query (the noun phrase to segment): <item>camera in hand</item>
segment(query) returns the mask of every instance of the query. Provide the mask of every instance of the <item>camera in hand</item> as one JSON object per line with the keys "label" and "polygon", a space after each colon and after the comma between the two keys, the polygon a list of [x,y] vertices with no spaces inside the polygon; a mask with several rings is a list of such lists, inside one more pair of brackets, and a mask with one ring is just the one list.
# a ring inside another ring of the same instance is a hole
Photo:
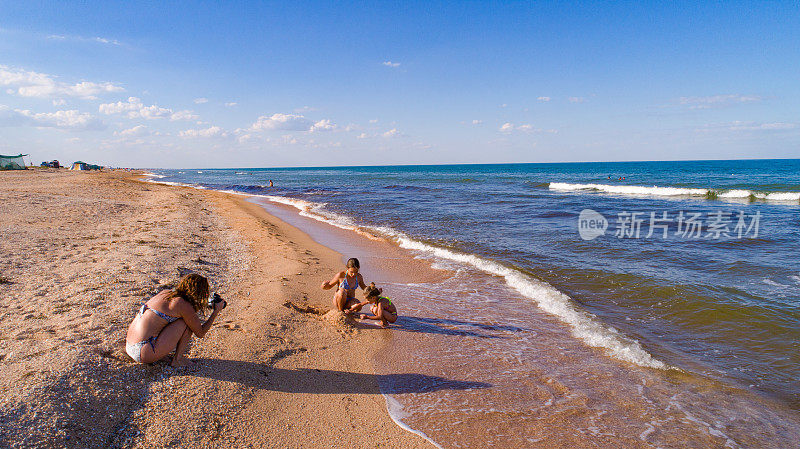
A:
{"label": "camera in hand", "polygon": [[227,306],[227,302],[223,300],[219,294],[218,293],[214,293],[211,297],[209,302],[212,307],[214,307],[216,303],[222,302],[223,303],[222,308],[224,308]]}

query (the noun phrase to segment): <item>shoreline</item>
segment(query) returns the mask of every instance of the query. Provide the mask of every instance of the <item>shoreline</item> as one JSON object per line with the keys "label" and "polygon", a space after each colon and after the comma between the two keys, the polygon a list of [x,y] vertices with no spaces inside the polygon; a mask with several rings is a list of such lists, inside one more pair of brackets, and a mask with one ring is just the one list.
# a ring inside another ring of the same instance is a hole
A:
{"label": "shoreline", "polygon": [[[107,225],[108,244],[130,246],[110,249],[112,255],[122,252],[136,262],[150,262],[144,248],[160,257],[135,282],[147,282],[150,290],[135,290],[116,310],[119,317],[99,346],[108,347],[107,366],[112,382],[97,386],[83,367],[67,376],[82,379],[61,392],[81,391],[93,399],[125,384],[112,374],[145,373],[113,343],[135,312],[133,304],[170,282],[164,275],[166,266],[204,270],[230,304],[205,340],[195,340],[188,356],[200,362],[196,368],[175,371],[160,363],[147,368],[148,377],[133,378],[143,389],[117,421],[100,434],[110,438],[92,446],[91,430],[70,428],[70,422],[92,416],[119,400],[65,413],[55,424],[64,446],[95,447],[164,446],[176,443],[206,448],[223,444],[236,446],[327,447],[331,439],[353,447],[393,446],[431,447],[414,429],[450,446],[480,441],[518,447],[559,442],[577,447],[615,441],[648,448],[653,438],[672,447],[678,434],[698,447],[714,447],[727,441],[753,445],[796,434],[796,412],[770,408],[763,397],[745,395],[676,374],[662,373],[616,361],[576,340],[555,318],[532,309],[521,316],[494,317],[491,305],[454,299],[451,305],[481,313],[455,320],[440,316],[441,308],[420,303],[418,293],[436,301],[442,290],[460,279],[431,267],[431,258],[416,259],[415,253],[388,241],[381,243],[302,215],[285,204],[263,207],[249,195],[134,180],[112,174],[64,174],[64,178],[91,186],[71,194],[85,207],[93,198],[114,193],[126,199],[132,220],[125,232],[115,232],[113,223]],[[343,323],[335,314],[326,315],[332,292],[319,289],[319,283],[341,269],[346,256],[363,254],[364,279],[386,282],[401,301],[401,323],[388,332],[368,325]],[[521,338],[535,340],[532,353],[503,353],[493,359],[491,343]],[[52,220],[68,233],[87,228],[85,208]],[[27,419],[0,423],[4,436],[19,422],[37,423],[37,400],[53,402],[53,398],[33,395],[34,407],[19,414]],[[520,385],[504,385],[502,369],[519,366],[530,371]],[[629,416],[652,416],[651,420],[634,424],[603,413],[610,406]],[[110,269],[106,291],[112,294],[128,281]],[[5,339],[0,341],[5,392],[15,380],[8,377]],[[35,202],[45,210],[71,192],[60,192]],[[166,210],[173,214],[177,226],[165,230],[157,212]],[[391,400],[413,412],[398,424]],[[457,409],[456,404],[475,404],[480,414],[473,416]],[[472,270],[489,288],[498,277]],[[90,271],[99,258],[69,263]],[[379,355],[385,347],[404,355],[394,360]],[[86,245],[72,243],[79,253],[94,249],[91,238]],[[433,355],[431,365],[419,360],[420,348]],[[57,268],[63,256],[41,252]],[[731,414],[729,423],[715,421],[720,409]],[[22,210],[21,222],[31,222],[35,210]],[[168,230],[182,237],[178,242],[164,241]],[[92,349],[99,344],[87,337],[85,347]],[[493,291],[508,296],[505,283]],[[508,398],[507,391],[523,399],[518,403]],[[437,406],[417,416],[433,400]],[[609,429],[614,437],[590,429]],[[563,353],[547,350],[553,342]],[[95,323],[107,316],[98,312]],[[35,319],[52,322],[55,316]],[[500,295],[493,300],[515,300]],[[456,359],[447,356],[456,347]]]}
{"label": "shoreline", "polygon": [[[756,442],[760,437],[772,439],[765,434],[755,438],[755,440],[750,440],[751,436],[739,431],[725,429],[733,429],[732,425],[726,425],[718,422],[715,424],[707,424],[715,422],[711,419],[714,415],[714,409],[709,409],[708,413],[694,414],[697,410],[693,405],[684,409],[683,406],[674,404],[665,395],[668,391],[662,388],[662,391],[655,392],[659,388],[657,384],[661,382],[664,386],[674,383],[684,385],[676,392],[682,392],[688,398],[695,397],[694,401],[702,397],[707,393],[711,393],[718,407],[728,400],[725,396],[732,393],[737,398],[732,401],[751,409],[757,417],[753,418],[755,422],[764,420],[769,421],[776,419],[775,424],[778,424],[782,419],[789,418],[792,422],[796,417],[796,412],[785,408],[785,404],[775,402],[770,398],[743,389],[739,390],[735,385],[730,385],[707,378],[697,373],[670,373],[669,370],[663,372],[657,369],[655,373],[648,371],[648,369],[633,368],[629,370],[624,363],[613,361],[609,364],[617,367],[614,369],[622,369],[621,373],[625,373],[625,377],[635,378],[639,377],[641,383],[638,395],[642,395],[645,402],[650,403],[649,395],[651,398],[661,396],[661,400],[665,401],[665,405],[668,405],[666,412],[669,412],[671,407],[678,407],[670,413],[665,413],[667,422],[671,420],[686,420],[699,426],[691,431],[701,433],[692,437],[694,442],[702,447],[712,447],[719,442],[718,438],[722,438],[722,442],[745,441]],[[295,220],[308,220],[308,227],[298,226],[304,231],[310,234],[309,228],[320,227],[337,228],[339,232],[350,233],[354,235],[353,239],[358,239],[367,240],[364,236],[347,229],[341,229],[342,227],[332,223],[320,224],[319,221],[326,221],[313,217],[306,216],[301,218],[295,218]],[[302,217],[302,209],[293,204],[286,204],[282,201],[277,204],[272,203],[268,210],[284,210],[289,216],[296,217]],[[662,430],[655,428],[651,429],[647,427],[639,435],[642,442],[653,436],[663,437]],[[797,432],[790,427],[783,427],[788,423],[784,422],[778,425],[776,431],[780,434],[784,432],[791,434]],[[656,383],[656,387],[653,391],[654,395],[646,394],[642,394],[641,385],[647,385],[650,389],[654,380]],[[736,420],[745,419],[741,422],[747,427],[758,426],[753,422],[746,422],[751,418],[744,416],[739,416]],[[406,257],[410,257],[420,251],[408,251],[420,248],[407,248],[403,246],[398,247],[407,254]],[[623,406],[634,411],[642,406],[631,403],[627,403]],[[582,444],[580,439],[573,439],[572,443],[580,445],[588,444],[585,440]],[[595,351],[589,350],[594,356],[600,355],[601,361],[608,355],[601,355]],[[549,417],[544,419],[555,425],[554,417]],[[692,423],[688,427],[683,426],[682,431],[689,431],[692,427]],[[545,378],[541,380],[546,383],[552,382],[553,378]],[[611,426],[613,428],[620,427],[624,427],[621,422]],[[449,437],[445,437],[445,441],[456,444],[456,440],[450,441]],[[477,270],[488,271],[479,266],[476,266]],[[398,248],[397,242],[388,242],[396,247]],[[557,326],[561,327],[565,323],[553,323]],[[376,243],[372,240],[365,243],[373,245]],[[578,350],[585,353],[587,348],[582,348]],[[698,421],[696,416],[706,416]],[[698,403],[701,411],[702,409],[702,403]],[[766,409],[758,410],[759,407],[766,407]],[[682,427],[673,428],[674,432]],[[465,440],[460,440],[462,444],[470,439]],[[634,389],[632,396],[637,396]],[[293,224],[298,225],[294,221],[289,220]],[[445,257],[445,259],[452,259],[452,257]],[[492,270],[488,270],[490,277]],[[569,389],[568,387],[562,386],[561,388]],[[598,394],[607,394],[597,391]],[[330,242],[323,239],[326,244]],[[640,409],[637,413],[645,411]],[[295,209],[300,209],[300,214]],[[257,198],[260,195],[252,195]],[[424,370],[419,371],[420,372],[429,372]],[[733,439],[730,439],[728,435],[731,435]],[[631,444],[633,444],[633,440],[630,440]],[[703,421],[704,418],[709,422]],[[398,368],[397,365],[392,368]],[[569,435],[563,435],[569,438]],[[255,198],[253,201],[258,202]],[[427,422],[431,421],[430,417]]]}
{"label": "shoreline", "polygon": [[[93,311],[92,322],[70,321],[65,332],[88,334],[61,370],[51,364],[46,345],[75,349],[59,334],[30,342],[23,332],[8,340],[8,329],[0,326],[4,400],[0,444],[11,447],[56,444],[67,447],[116,447],[163,446],[175,443],[205,448],[224,444],[248,447],[328,447],[333,441],[354,447],[394,446],[431,447],[426,440],[399,427],[389,415],[371,360],[373,331],[287,308],[285,300],[328,308],[330,292],[319,289],[320,275],[331,276],[341,265],[341,257],[245,199],[224,193],[143,183],[127,172],[73,173],[38,171],[2,177],[5,204],[17,207],[13,212],[22,222],[59,212],[50,218],[68,243],[80,229],[95,241],[98,221],[110,230],[100,245],[68,244],[72,254],[102,250],[106,267],[103,289],[113,307],[81,300],[82,307]],[[212,286],[230,301],[205,339],[194,339],[188,356],[199,362],[194,368],[174,370],[162,362],[149,366],[134,364],[124,353],[124,332],[137,304],[178,278],[174,271],[180,267],[211,275]],[[0,286],[7,294],[13,285],[36,286],[39,267],[22,265],[24,250],[0,268],[14,284]],[[62,258],[45,246],[54,235],[42,235],[41,263],[63,268]],[[69,268],[101,278],[94,270],[101,259],[89,257],[69,262]],[[8,309],[22,307],[37,292],[24,290],[2,305],[2,316],[9,316]],[[152,285],[144,291],[134,289],[119,302],[120,288],[129,284],[124,274],[138,269],[133,285]],[[55,293],[43,296],[38,309],[52,308],[64,300]],[[45,313],[34,318],[46,326],[55,327],[63,317]],[[67,405],[45,392],[62,382],[61,396],[73,397]],[[91,210],[101,200],[111,203],[113,211],[102,216]],[[130,214],[128,232],[115,219],[126,218],[115,207]],[[74,201],[73,214],[64,212],[64,200]],[[103,337],[91,338],[98,325],[105,328]],[[115,259],[128,256],[130,263],[115,266]],[[33,377],[19,370],[25,367],[38,369]],[[118,418],[96,421],[110,411]],[[86,358],[96,348],[101,348],[95,359]],[[114,395],[125,390],[127,402]],[[32,353],[18,352],[26,344]],[[31,197],[42,196],[33,207]],[[80,273],[70,278],[82,283]],[[98,376],[97,367],[102,366],[105,374]],[[94,422],[87,428],[78,422]]]}

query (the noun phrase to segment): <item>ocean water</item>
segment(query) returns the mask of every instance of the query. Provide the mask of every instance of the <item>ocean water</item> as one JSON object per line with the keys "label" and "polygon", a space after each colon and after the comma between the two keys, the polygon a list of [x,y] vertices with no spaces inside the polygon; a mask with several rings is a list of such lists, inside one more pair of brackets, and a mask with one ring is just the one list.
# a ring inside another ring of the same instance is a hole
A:
{"label": "ocean water", "polygon": [[[589,413],[560,438],[603,437],[601,423],[611,414],[591,400],[597,396],[642,418],[625,434],[626,423],[606,424],[619,430],[614,438],[677,448],[667,429],[682,422],[703,427],[697,446],[747,447],[747,426],[780,428],[749,443],[770,446],[781,433],[800,430],[800,234],[800,160],[530,164],[202,170],[152,170],[156,181],[251,194],[293,207],[304,216],[387,239],[413,256],[430,259],[436,266],[453,270],[455,276],[440,285],[386,285],[404,307],[406,320],[397,327],[415,337],[391,341],[407,357],[378,362],[388,369],[426,370],[456,377],[466,372],[494,388],[453,388],[449,396],[439,390],[411,392],[392,384],[384,386],[407,423],[448,447],[468,446],[476,419],[496,424],[493,439],[506,432],[515,437],[497,440],[519,448],[544,439],[535,423],[545,423],[561,399],[562,410],[575,410],[577,397]],[[744,423],[742,436],[733,436],[724,422],[731,416],[730,390],[737,399],[736,407],[761,421]],[[503,428],[509,422],[531,427],[525,435]],[[540,391],[542,382],[556,386],[552,392]],[[449,427],[431,427],[434,417]],[[665,417],[680,410],[681,419]]]}

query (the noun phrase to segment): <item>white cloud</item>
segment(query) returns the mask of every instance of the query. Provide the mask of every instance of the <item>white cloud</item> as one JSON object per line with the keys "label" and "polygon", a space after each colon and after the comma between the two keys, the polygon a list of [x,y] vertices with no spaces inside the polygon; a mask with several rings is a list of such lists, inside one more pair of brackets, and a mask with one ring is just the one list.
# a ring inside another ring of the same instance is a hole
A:
{"label": "white cloud", "polygon": [[695,130],[699,132],[708,132],[721,130],[726,131],[763,131],[767,132],[772,131],[783,131],[787,130],[800,129],[800,123],[782,122],[775,122],[765,123],[738,121],[733,122],[718,124],[707,124],[702,128]]}
{"label": "white cloud", "polygon": [[399,62],[385,61],[381,64],[388,67],[390,67],[395,68],[400,66],[401,65]]}
{"label": "white cloud", "polygon": [[551,99],[551,97],[547,96],[541,96],[537,97],[537,100],[543,102],[549,102]]}
{"label": "white cloud", "polygon": [[252,124],[249,130],[252,131],[275,130],[292,131],[305,131],[309,132],[330,131],[336,129],[338,126],[328,119],[323,119],[315,122],[310,120],[301,114],[291,114],[275,113],[270,116],[260,116],[255,123]]}
{"label": "white cloud", "polygon": [[194,99],[194,103],[197,104],[203,104],[208,102],[209,101],[207,98],[202,97]]}
{"label": "white cloud", "polygon": [[726,94],[728,95],[719,95],[699,97],[680,97],[678,101],[680,104],[686,106],[690,109],[704,109],[728,107],[740,104],[753,103],[762,101],[763,97],[752,95]]}
{"label": "white cloud", "polygon": [[483,123],[483,121],[481,120],[475,119],[474,121],[473,119],[471,123],[474,125],[477,125]]}
{"label": "white cloud", "polygon": [[237,137],[237,141],[240,143],[245,143],[251,140],[256,139],[257,139],[257,136],[247,133],[248,134],[243,134]]}
{"label": "white cloud", "polygon": [[378,122],[378,119],[370,119],[369,122],[370,124],[374,124]]}
{"label": "white cloud", "polygon": [[126,102],[121,101],[113,103],[100,104],[98,108],[100,113],[108,115],[119,114],[123,114],[132,119],[138,118],[142,118],[150,120],[157,119],[168,118],[172,121],[185,120],[196,120],[200,117],[187,110],[175,112],[169,108],[165,108],[155,105],[145,106],[139,98],[133,97],[129,97]]}
{"label": "white cloud", "polygon": [[146,126],[142,125],[138,125],[131,128],[115,132],[114,133],[115,136],[119,136],[136,137],[145,135],[149,134]]}
{"label": "white cloud", "polygon": [[50,35],[46,38],[53,40],[63,41],[90,42],[100,43],[102,44],[120,46],[123,44],[115,39],[104,38],[102,37],[96,37],[88,38],[79,36],[57,35]]}
{"label": "white cloud", "polygon": [[12,110],[4,106],[0,106],[0,125],[7,126],[13,126],[28,125],[43,128],[51,128],[75,130],[100,130],[106,128],[105,124],[96,117],[87,113],[82,113],[76,110],[63,110],[54,112],[40,113],[36,113],[29,110],[16,109]]}
{"label": "white cloud", "polygon": [[55,99],[51,101],[54,106],[62,106],[66,104],[66,100],[62,99]]}
{"label": "white cloud", "polygon": [[179,132],[180,137],[187,138],[221,138],[229,136],[228,132],[217,126],[211,126],[204,129],[191,129]]}
{"label": "white cloud", "polygon": [[569,97],[568,100],[571,103],[582,103],[586,102],[586,99],[583,97]]}
{"label": "white cloud", "polygon": [[130,118],[140,118],[153,119],[169,117],[172,113],[171,109],[158,107],[157,105],[145,106],[139,98],[133,97],[129,97],[126,103],[121,101],[114,103],[99,104],[99,112],[107,115],[118,114],[125,114]]}
{"label": "white cloud", "polygon": [[16,110],[22,115],[28,117],[33,120],[35,126],[60,128],[63,129],[98,129],[102,127],[96,117],[87,113],[82,113],[76,110],[64,110],[51,113],[34,113],[28,110]]}
{"label": "white cloud", "polygon": [[359,139],[365,139],[369,137],[366,133],[362,133],[355,138]]}
{"label": "white cloud", "polygon": [[234,107],[238,105],[238,103],[234,102],[228,102],[224,104],[226,105],[224,106],[229,107]]}
{"label": "white cloud", "polygon": [[116,45],[116,46],[123,45],[120,42],[114,39],[111,39],[99,37],[96,37],[92,39],[96,42],[105,44]]}
{"label": "white cloud", "polygon": [[311,132],[325,131],[329,131],[334,130],[337,126],[327,119],[323,119],[313,124],[309,130]]}
{"label": "white cloud", "polygon": [[502,125],[499,129],[500,132],[507,134],[517,131],[525,133],[549,133],[556,134],[559,132],[554,129],[545,130],[537,128],[530,124],[514,125],[513,123],[507,122]]}
{"label": "white cloud", "polygon": [[255,123],[251,126],[251,130],[275,130],[298,131],[304,131],[309,130],[313,123],[302,115],[296,114],[288,114],[276,113],[271,116],[260,116]]}
{"label": "white cloud", "polygon": [[25,97],[53,98],[63,96],[87,99],[96,99],[97,95],[125,91],[122,87],[111,82],[99,83],[84,81],[73,84],[60,82],[50,75],[36,72],[13,69],[7,66],[0,65],[0,86],[7,86],[13,88],[6,91],[10,93]]}
{"label": "white cloud", "polygon": [[386,138],[398,137],[402,134],[395,128],[392,129],[387,131],[382,134],[382,136]]}
{"label": "white cloud", "polygon": [[188,110],[183,110],[175,112],[170,115],[170,121],[177,121],[184,120],[189,121],[198,120],[199,116]]}

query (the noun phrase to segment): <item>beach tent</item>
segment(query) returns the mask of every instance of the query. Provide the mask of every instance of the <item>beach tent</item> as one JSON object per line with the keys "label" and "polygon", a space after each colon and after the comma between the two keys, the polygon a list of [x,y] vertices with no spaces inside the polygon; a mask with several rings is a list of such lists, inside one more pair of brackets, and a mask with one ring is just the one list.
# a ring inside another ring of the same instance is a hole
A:
{"label": "beach tent", "polygon": [[8,156],[0,155],[0,170],[22,170],[26,169],[25,163],[23,157],[23,156],[29,156],[30,155],[26,155],[20,154],[16,156]]}
{"label": "beach tent", "polygon": [[82,161],[75,161],[70,168],[70,170],[98,170],[102,169],[102,166],[90,164],[86,163]]}

